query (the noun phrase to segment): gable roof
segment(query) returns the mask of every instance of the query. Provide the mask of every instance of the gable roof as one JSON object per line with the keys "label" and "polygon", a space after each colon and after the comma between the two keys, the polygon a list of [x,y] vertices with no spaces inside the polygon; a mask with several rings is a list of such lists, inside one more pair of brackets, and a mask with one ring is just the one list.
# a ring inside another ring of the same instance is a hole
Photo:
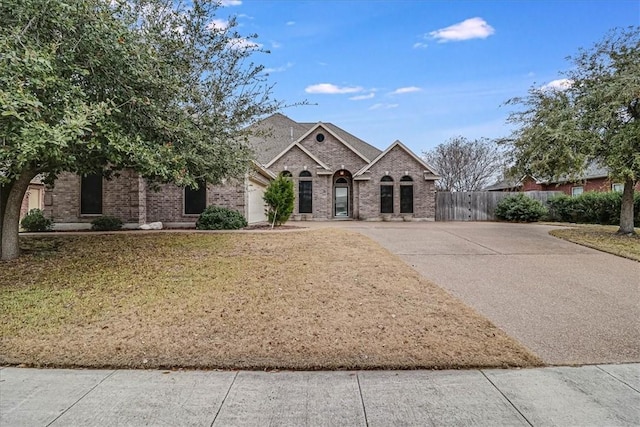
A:
{"label": "gable roof", "polygon": [[253,150],[257,161],[263,164],[272,163],[275,158],[292,147],[294,142],[299,142],[320,125],[355,153],[368,162],[380,154],[380,150],[333,124],[320,122],[314,123],[299,123],[280,113],[276,113],[252,125],[248,129],[250,133],[249,143]]}
{"label": "gable roof", "polygon": [[397,140],[388,147],[385,151],[380,154],[371,162],[358,171],[354,176],[355,177],[360,176],[366,172],[374,165],[380,160],[386,156],[390,151],[397,147],[403,150],[413,158],[417,162],[424,167],[425,171],[433,176],[426,177],[425,175],[425,179],[435,180],[440,178],[434,170],[422,159],[416,155],[408,148],[398,140]]}
{"label": "gable roof", "polygon": [[370,158],[368,158],[362,153],[357,150],[335,132],[328,126],[321,122],[319,122],[313,126],[304,134],[299,138],[298,142],[302,142],[305,138],[318,129],[322,128],[334,137],[341,143],[351,151],[358,156],[363,160],[368,163],[370,162]]}
{"label": "gable roof", "polygon": [[283,150],[275,157],[264,166],[268,168],[272,165],[285,154],[290,151],[293,147],[297,147],[302,151],[320,166],[328,171],[330,169],[327,165],[320,160],[305,148],[297,141],[295,141],[292,143]]}

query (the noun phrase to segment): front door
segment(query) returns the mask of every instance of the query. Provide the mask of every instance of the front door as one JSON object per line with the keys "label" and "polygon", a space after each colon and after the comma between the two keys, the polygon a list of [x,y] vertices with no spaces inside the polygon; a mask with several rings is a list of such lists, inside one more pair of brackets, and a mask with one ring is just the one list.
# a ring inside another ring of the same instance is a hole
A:
{"label": "front door", "polygon": [[348,199],[349,201],[348,187],[335,187],[334,192],[334,217],[348,217]]}

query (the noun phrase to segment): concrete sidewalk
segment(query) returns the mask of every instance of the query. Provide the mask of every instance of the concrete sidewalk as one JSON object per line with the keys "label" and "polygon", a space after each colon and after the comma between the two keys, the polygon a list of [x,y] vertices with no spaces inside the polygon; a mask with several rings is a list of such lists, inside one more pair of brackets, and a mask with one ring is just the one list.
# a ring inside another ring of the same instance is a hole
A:
{"label": "concrete sidewalk", "polygon": [[0,426],[164,425],[179,426],[259,426],[268,425],[291,426],[321,425],[330,426],[455,425],[494,426],[500,425],[621,426],[640,426],[640,364],[627,364],[511,370],[413,371],[298,372],[206,371],[51,370],[12,368],[0,369]]}

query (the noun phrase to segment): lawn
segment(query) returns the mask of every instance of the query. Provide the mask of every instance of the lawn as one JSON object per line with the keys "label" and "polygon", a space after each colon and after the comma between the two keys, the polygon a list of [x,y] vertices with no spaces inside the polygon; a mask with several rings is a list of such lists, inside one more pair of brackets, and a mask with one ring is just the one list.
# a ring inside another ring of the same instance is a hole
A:
{"label": "lawn", "polygon": [[326,229],[301,231],[226,233],[164,232],[34,236],[22,236],[21,243],[29,252],[18,260],[3,263],[0,278],[0,364],[59,367],[305,369],[446,368],[529,366],[542,364],[538,358],[483,317],[419,275],[400,260],[365,236],[346,230]]}
{"label": "lawn", "polygon": [[553,230],[549,233],[557,237],[579,244],[633,260],[640,261],[640,229],[636,229],[637,234],[633,236],[620,235],[616,234],[619,226],[583,225],[577,225],[569,228]]}

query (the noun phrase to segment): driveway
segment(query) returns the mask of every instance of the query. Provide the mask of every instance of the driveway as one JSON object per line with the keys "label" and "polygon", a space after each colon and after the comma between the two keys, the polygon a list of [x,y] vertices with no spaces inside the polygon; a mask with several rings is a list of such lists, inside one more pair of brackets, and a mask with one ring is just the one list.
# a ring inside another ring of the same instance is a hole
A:
{"label": "driveway", "polygon": [[640,263],[590,249],[552,237],[548,233],[554,226],[496,223],[436,222],[386,223],[344,222],[340,223],[323,223],[349,228],[369,236],[398,256],[427,278],[441,286],[485,316],[538,355],[548,364],[562,365],[635,362],[640,361]]}

